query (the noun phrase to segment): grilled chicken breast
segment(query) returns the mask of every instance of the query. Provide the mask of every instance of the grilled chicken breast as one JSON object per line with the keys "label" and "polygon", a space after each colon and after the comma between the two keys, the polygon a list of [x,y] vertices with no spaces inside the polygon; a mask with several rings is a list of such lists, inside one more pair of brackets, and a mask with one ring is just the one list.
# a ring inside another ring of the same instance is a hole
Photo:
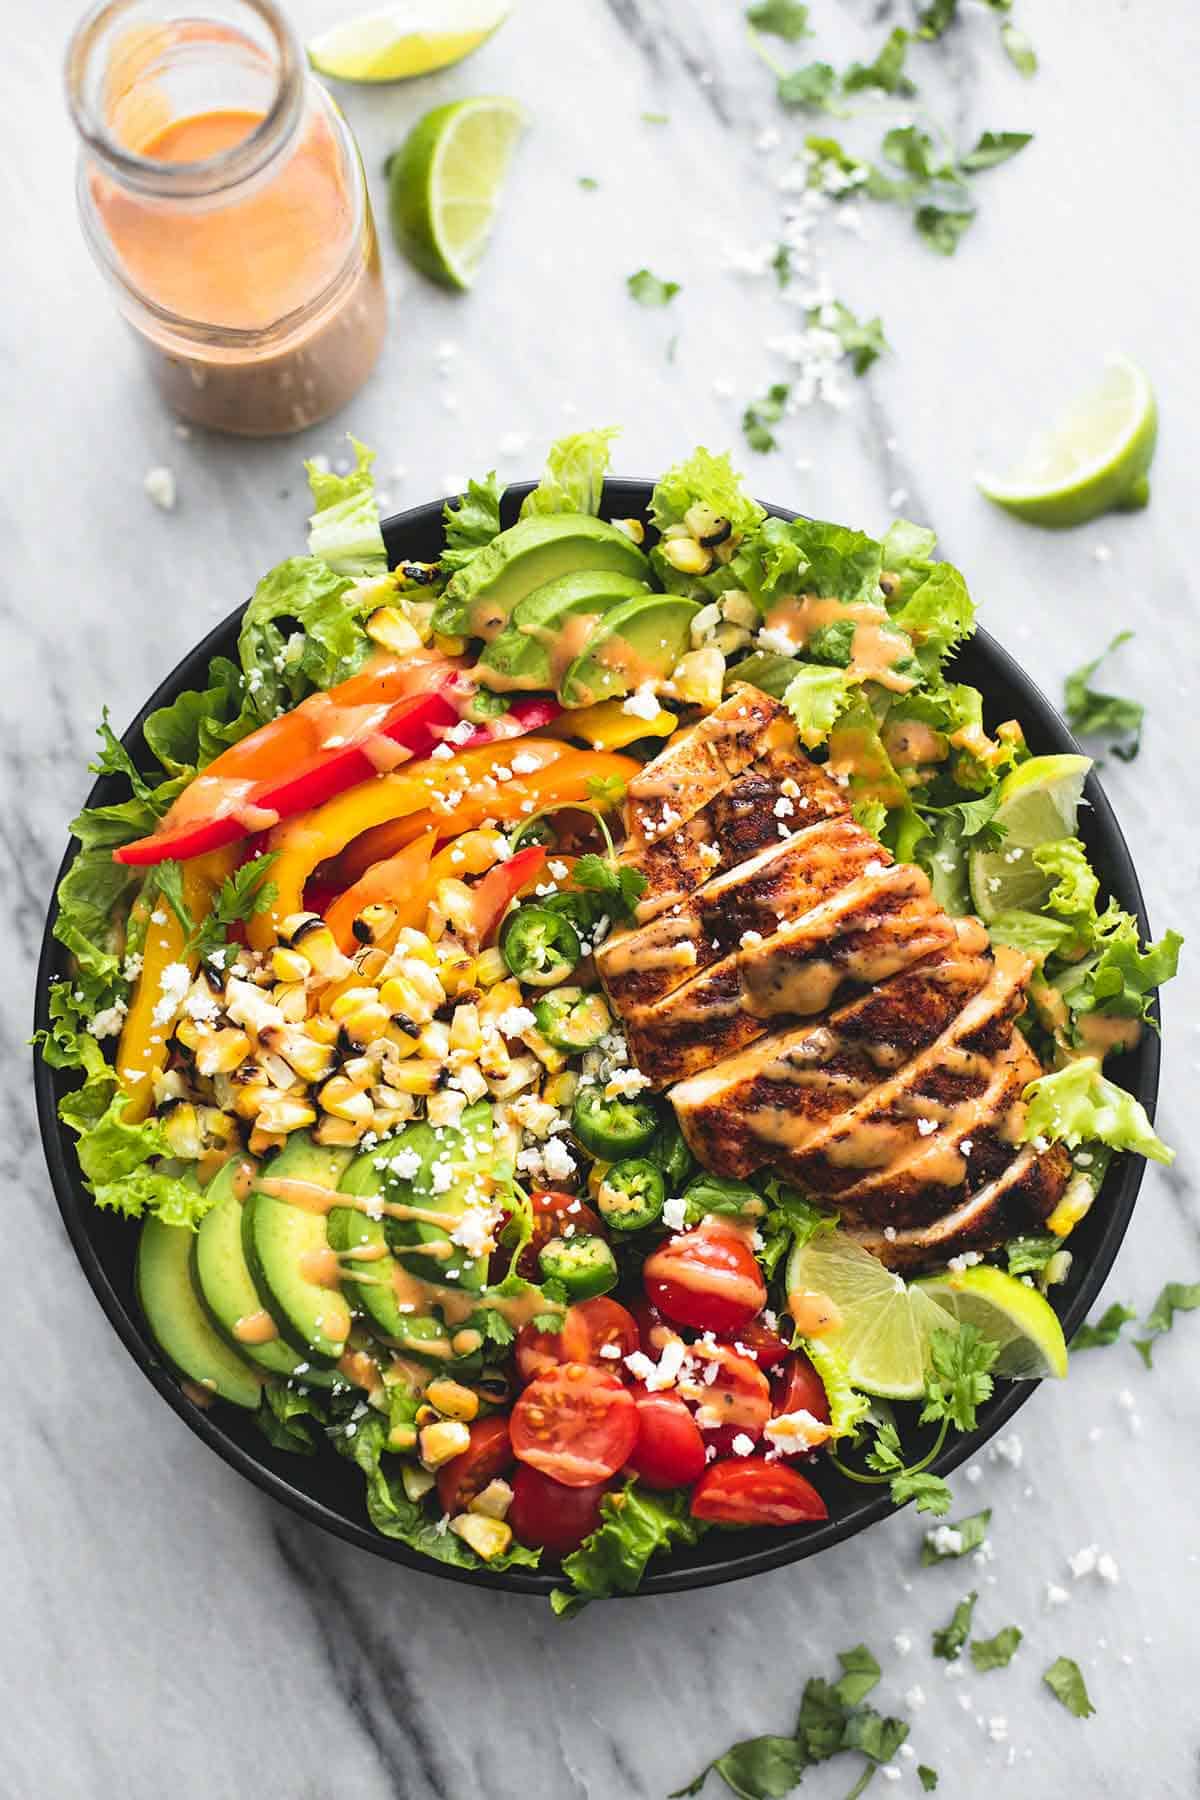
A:
{"label": "grilled chicken breast", "polygon": [[993,955],[978,920],[951,920],[934,901],[922,870],[901,864],[849,816],[844,789],[802,754],[783,708],[744,685],[631,782],[625,857],[649,881],[634,924],[600,947],[596,963],[612,1005],[624,1022],[633,1060],[655,1088],[668,1089],[688,1145],[709,1170],[739,1178],[769,1167],[842,1211],[848,1229],[894,1267],[918,1267],[965,1247],[988,1247],[1048,1216],[1066,1184],[1070,1160],[1057,1148],[1038,1153],[1022,1145],[1024,1088],[1041,1070],[1016,1026],[1033,964],[1007,947]]}

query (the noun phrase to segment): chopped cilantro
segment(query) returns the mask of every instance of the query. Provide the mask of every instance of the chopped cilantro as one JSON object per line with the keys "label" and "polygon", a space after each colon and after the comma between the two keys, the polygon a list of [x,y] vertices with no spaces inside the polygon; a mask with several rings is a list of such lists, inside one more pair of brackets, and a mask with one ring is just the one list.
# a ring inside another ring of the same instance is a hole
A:
{"label": "chopped cilantro", "polygon": [[742,426],[748,446],[759,453],[768,453],[778,448],[778,442],[770,428],[783,418],[790,395],[790,386],[784,383],[773,383],[763,397],[747,406],[743,414]]}
{"label": "chopped cilantro", "polygon": [[853,62],[847,69],[842,80],[843,90],[848,93],[870,89],[876,89],[889,94],[913,95],[916,91],[915,84],[903,73],[910,35],[903,27],[896,27],[890,34],[875,59],[870,63]]}
{"label": "chopped cilantro", "polygon": [[642,121],[654,125],[665,125],[670,122],[669,115],[658,112],[646,111],[641,114]]}
{"label": "chopped cilantro", "polygon": [[1200,1282],[1188,1284],[1170,1282],[1163,1287],[1145,1322],[1145,1328],[1149,1335],[1145,1339],[1133,1340],[1147,1368],[1152,1368],[1153,1342],[1156,1337],[1172,1329],[1176,1312],[1200,1309]]}
{"label": "chopped cilantro", "polygon": [[948,1661],[955,1661],[961,1654],[970,1632],[974,1608],[978,1597],[977,1592],[973,1590],[959,1602],[948,1625],[932,1633],[931,1647],[933,1655]]}
{"label": "chopped cilantro", "polygon": [[1044,1673],[1042,1679],[1065,1708],[1078,1718],[1086,1718],[1092,1715],[1096,1710],[1088,1695],[1083,1675],[1077,1663],[1071,1658],[1060,1656]]}
{"label": "chopped cilantro", "polygon": [[1038,59],[1029,36],[1011,23],[1002,23],[1000,30],[1001,43],[1012,64],[1023,77],[1029,78],[1036,74],[1038,67]]}
{"label": "chopped cilantro", "polygon": [[850,360],[856,376],[862,376],[877,358],[889,348],[879,316],[862,322],[843,302],[834,300],[809,310],[809,323],[833,332],[838,338],[843,351]]}
{"label": "chopped cilantro", "polygon": [[932,1792],[937,1788],[938,1782],[937,1772],[927,1765],[919,1764],[917,1768],[917,1774],[924,1792]]}
{"label": "chopped cilantro", "polygon": [[621,866],[593,852],[579,858],[573,869],[573,880],[576,887],[601,897],[611,915],[620,918],[632,917],[637,902],[647,885],[647,879],[641,872],[631,867]]}
{"label": "chopped cilantro", "polygon": [[977,1327],[964,1323],[956,1330],[935,1329],[930,1336],[931,1367],[926,1377],[926,1399],[920,1418],[923,1424],[947,1419],[964,1433],[975,1428],[977,1407],[990,1396],[994,1383],[989,1371],[998,1354],[998,1346],[982,1337]]}
{"label": "chopped cilantro", "polygon": [[1019,153],[1032,139],[1033,133],[1008,131],[1002,132],[984,131],[975,146],[959,158],[960,167],[970,172],[978,172],[998,165]]}
{"label": "chopped cilantro", "polygon": [[1135,1310],[1119,1302],[1114,1302],[1094,1324],[1089,1322],[1081,1326],[1071,1341],[1071,1352],[1094,1348],[1111,1346],[1119,1340],[1124,1325],[1136,1318]]}
{"label": "chopped cilantro", "polygon": [[933,1541],[936,1533],[927,1534],[922,1547],[921,1564],[925,1566],[962,1556],[979,1548],[984,1541],[992,1514],[990,1508],[948,1526],[961,1540],[957,1549],[938,1547]]}
{"label": "chopped cilantro", "polygon": [[974,1639],[970,1642],[969,1651],[974,1667],[980,1672],[986,1672],[1009,1665],[1023,1637],[1021,1629],[1011,1624],[1003,1628],[989,1639]]}
{"label": "chopped cilantro", "polygon": [[747,21],[756,30],[779,38],[787,42],[795,42],[811,34],[808,18],[809,7],[794,0],[758,0],[746,10]]}
{"label": "chopped cilantro", "polygon": [[596,178],[589,176],[580,176],[578,179],[578,184],[580,188],[586,191],[596,191],[600,185]]}
{"label": "chopped cilantro", "polygon": [[834,68],[829,62],[815,61],[778,77],[776,93],[779,102],[789,109],[800,108],[820,111],[829,109],[829,103],[838,86],[838,78]]}
{"label": "chopped cilantro", "polygon": [[1126,739],[1125,743],[1111,742],[1111,748],[1121,761],[1132,761],[1138,753],[1145,709],[1141,702],[1096,691],[1090,687],[1091,678],[1107,656],[1132,638],[1133,633],[1127,630],[1117,634],[1102,653],[1067,676],[1064,685],[1065,715],[1070,728],[1082,736],[1104,736],[1113,740]]}
{"label": "chopped cilantro", "polygon": [[626,284],[629,293],[639,304],[649,307],[661,307],[667,305],[680,290],[680,284],[673,281],[660,279],[647,268],[643,267],[628,278]]}
{"label": "chopped cilantro", "polygon": [[224,880],[215,897],[211,911],[190,938],[188,949],[202,959],[227,941],[229,928],[235,924],[245,922],[267,911],[276,899],[277,887],[265,879],[279,853],[269,852],[245,863]]}

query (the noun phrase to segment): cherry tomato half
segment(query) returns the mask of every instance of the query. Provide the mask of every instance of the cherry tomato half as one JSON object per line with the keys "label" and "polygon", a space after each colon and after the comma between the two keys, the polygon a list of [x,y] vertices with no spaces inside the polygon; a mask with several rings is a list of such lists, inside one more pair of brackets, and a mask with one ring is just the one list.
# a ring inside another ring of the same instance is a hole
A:
{"label": "cherry tomato half", "polygon": [[824,1519],[828,1516],[826,1505],[813,1485],[786,1464],[770,1463],[758,1456],[714,1462],[704,1471],[692,1492],[690,1507],[694,1517],[720,1523],[763,1526],[787,1526]]}
{"label": "cherry tomato half", "polygon": [[505,1472],[514,1460],[507,1416],[491,1415],[475,1421],[469,1426],[470,1444],[466,1450],[443,1465],[437,1475],[438,1496],[443,1513],[455,1514],[465,1510],[490,1481]]}
{"label": "cherry tomato half", "polygon": [[638,1415],[638,1438],[626,1466],[637,1475],[646,1486],[655,1489],[670,1489],[694,1482],[705,1468],[705,1443],[690,1411],[678,1394],[670,1392],[650,1392],[640,1386],[633,1390]]}
{"label": "cherry tomato half", "polygon": [[512,1478],[513,1496],[506,1518],[518,1540],[527,1545],[544,1548],[555,1555],[564,1556],[578,1547],[601,1523],[600,1502],[610,1486],[605,1481],[588,1486],[566,1486],[526,1464],[519,1464]]}
{"label": "cherry tomato half", "polygon": [[705,1359],[709,1366],[716,1363],[717,1373],[710,1382],[702,1378],[689,1388],[687,1397],[694,1402],[696,1423],[704,1435],[704,1443],[723,1455],[731,1451],[735,1438],[747,1435],[754,1443],[759,1440],[771,1416],[771,1393],[768,1379],[751,1358],[726,1345],[717,1345],[706,1351]]}
{"label": "cherry tomato half", "polygon": [[831,1418],[827,1394],[823,1382],[809,1358],[801,1352],[791,1353],[786,1364],[772,1374],[772,1417],[804,1410],[827,1426]]}
{"label": "cherry tomato half", "polygon": [[643,1295],[629,1299],[629,1309],[636,1322],[639,1336],[639,1346],[645,1354],[657,1361],[668,1341],[679,1335],[647,1297]]}
{"label": "cherry tomato half", "polygon": [[639,1347],[637,1323],[627,1309],[605,1295],[569,1306],[558,1333],[541,1331],[530,1323],[522,1327],[517,1337],[516,1358],[522,1380],[529,1381],[557,1365],[570,1362],[590,1364],[608,1370],[619,1377],[623,1374],[623,1359]]}
{"label": "cherry tomato half", "polygon": [[786,1360],[790,1353],[788,1346],[784,1339],[759,1319],[754,1319],[734,1333],[738,1346],[748,1352],[761,1370],[772,1370]]}
{"label": "cherry tomato half", "polygon": [[516,1271],[525,1280],[537,1283],[542,1279],[538,1259],[541,1248],[552,1238],[563,1235],[567,1228],[573,1228],[570,1234],[607,1236],[598,1213],[572,1193],[557,1191],[536,1191],[531,1196],[533,1212],[533,1234],[517,1260]]}
{"label": "cherry tomato half", "polygon": [[629,1391],[613,1376],[600,1369],[573,1362],[550,1370],[532,1381],[516,1403],[511,1418],[512,1445],[516,1458],[569,1487],[584,1487],[604,1482],[624,1465],[634,1447],[638,1431],[637,1408]]}
{"label": "cherry tomato half", "polygon": [[642,1272],[646,1295],[670,1321],[726,1335],[735,1333],[759,1314],[766,1302],[766,1287],[752,1248],[743,1233],[712,1217],[693,1230],[669,1239],[647,1259]]}

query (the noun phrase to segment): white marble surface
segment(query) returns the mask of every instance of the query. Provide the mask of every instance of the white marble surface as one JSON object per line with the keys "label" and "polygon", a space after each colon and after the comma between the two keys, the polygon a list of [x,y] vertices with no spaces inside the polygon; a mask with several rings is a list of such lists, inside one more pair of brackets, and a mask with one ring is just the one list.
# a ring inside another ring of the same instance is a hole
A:
{"label": "white marble surface", "polygon": [[[949,1796],[1169,1800],[1195,1793],[1199,1733],[1196,1491],[1200,1322],[1183,1319],[1149,1375],[1127,1346],[1082,1356],[1068,1386],[1041,1392],[1019,1418],[1023,1466],[989,1461],[959,1499],[996,1508],[990,1567],[918,1569],[919,1525],[909,1513],[817,1561],[737,1587],[591,1611],[566,1628],[535,1603],[450,1588],[326,1541],[244,1485],[182,1428],[120,1349],[73,1262],[42,1170],[24,1048],[43,909],[103,702],[124,722],[172,662],[302,535],[301,452],[337,453],[343,428],[377,445],[395,504],[419,500],[496,461],[505,433],[528,434],[530,451],[500,464],[513,477],[531,471],[540,445],[576,421],[622,423],[621,470],[651,472],[699,441],[736,445],[740,403],[784,372],[764,343],[790,320],[770,286],[723,273],[724,250],[773,240],[781,203],[774,179],[807,126],[775,112],[768,77],[744,44],[738,0],[530,0],[473,63],[414,89],[343,95],[372,173],[416,115],[444,97],[491,90],[519,94],[534,115],[493,251],[474,295],[448,298],[388,261],[395,320],[385,364],[344,418],[297,441],[258,446],[177,436],[139,374],[77,234],[58,71],[72,0],[45,0],[8,17],[0,105],[7,277],[0,292],[0,598],[5,670],[3,895],[14,959],[1,989],[7,1268],[0,1792],[7,1796],[457,1800],[659,1800],[736,1736],[788,1728],[803,1679],[864,1638],[886,1663],[885,1703],[923,1687],[911,1741]],[[764,496],[878,529],[898,487],[967,572],[991,628],[1056,693],[1063,673],[1126,625],[1138,630],[1113,680],[1152,703],[1142,758],[1107,775],[1158,925],[1194,923],[1198,855],[1194,447],[1200,388],[1194,329],[1197,13],[1191,1],[1022,0],[1044,67],[1032,84],[1011,72],[981,9],[919,63],[932,107],[958,130],[1030,127],[1038,140],[1016,163],[980,179],[981,219],[952,262],[936,259],[886,210],[864,214],[865,239],[829,229],[834,290],[860,311],[881,312],[893,346],[841,415],[818,410],[787,422],[784,453],[748,462]],[[1114,344],[1146,361],[1164,404],[1152,508],[1057,538],[991,512],[968,479],[982,451],[1005,446]],[[1169,996],[1161,1128],[1182,1150],[1174,1171],[1152,1169],[1108,1294],[1147,1307],[1165,1279],[1200,1277],[1200,1229],[1187,1131],[1199,1069],[1195,958]],[[974,1583],[984,1631],[1017,1621],[1027,1638],[1010,1670],[948,1683],[928,1652],[929,1632]],[[778,46],[785,63],[872,50],[901,6],[818,0],[819,45]],[[1099,1711],[1083,1724],[1056,1707],[1038,1676],[1060,1651],[1079,1658]],[[641,311],[625,297],[624,276],[645,262],[685,288],[668,313]],[[1120,1562],[1120,1586],[1069,1577],[1066,1555],[1094,1541]],[[164,461],[178,474],[178,510],[157,512],[141,491],[145,468]],[[809,1777],[813,1800],[844,1793],[853,1776],[840,1766]],[[1048,1614],[1044,1586],[1061,1580],[1070,1603]],[[753,139],[773,123],[784,144],[764,157]],[[1005,1717],[1015,1765],[985,1727]],[[444,380],[434,350],[447,339],[458,348]],[[847,136],[873,145],[879,132],[860,119]],[[907,1763],[896,1791],[920,1791]]]}

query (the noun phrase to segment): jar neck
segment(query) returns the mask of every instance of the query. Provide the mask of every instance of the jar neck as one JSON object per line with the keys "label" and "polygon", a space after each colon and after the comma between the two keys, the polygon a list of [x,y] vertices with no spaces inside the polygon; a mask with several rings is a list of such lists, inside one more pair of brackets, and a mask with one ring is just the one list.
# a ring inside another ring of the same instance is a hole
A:
{"label": "jar neck", "polygon": [[[88,156],[122,189],[162,200],[201,201],[231,194],[263,173],[292,144],[305,113],[307,75],[295,34],[271,0],[210,0],[212,15],[201,17],[165,0],[99,0],[79,25],[68,47],[65,72],[69,109]],[[244,113],[251,127],[228,147],[194,160],[153,153],[176,123],[214,111]]]}

